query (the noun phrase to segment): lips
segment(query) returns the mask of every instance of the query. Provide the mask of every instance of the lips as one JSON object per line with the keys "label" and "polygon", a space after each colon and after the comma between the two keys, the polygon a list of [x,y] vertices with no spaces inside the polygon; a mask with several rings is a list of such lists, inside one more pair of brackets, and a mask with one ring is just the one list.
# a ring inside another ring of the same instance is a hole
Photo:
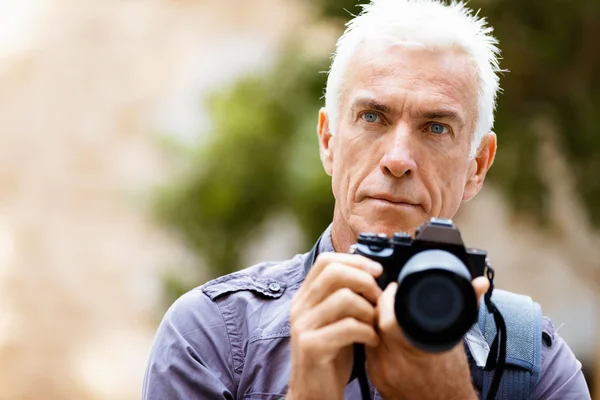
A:
{"label": "lips", "polygon": [[394,204],[400,204],[405,205],[415,206],[419,205],[410,200],[405,197],[401,196],[394,195],[388,194],[375,194],[377,195],[372,195],[368,197],[372,199],[383,201]]}

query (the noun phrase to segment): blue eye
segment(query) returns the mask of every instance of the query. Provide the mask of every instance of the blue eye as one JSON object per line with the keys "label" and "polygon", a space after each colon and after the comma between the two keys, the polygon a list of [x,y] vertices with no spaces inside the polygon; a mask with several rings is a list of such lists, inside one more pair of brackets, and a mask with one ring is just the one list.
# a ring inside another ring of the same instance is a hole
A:
{"label": "blue eye", "polygon": [[373,112],[367,112],[362,115],[363,120],[369,123],[374,123],[378,121],[379,117],[379,115]]}
{"label": "blue eye", "polygon": [[448,128],[444,125],[439,123],[432,123],[430,126],[430,131],[435,134],[438,135],[444,134],[449,132]]}

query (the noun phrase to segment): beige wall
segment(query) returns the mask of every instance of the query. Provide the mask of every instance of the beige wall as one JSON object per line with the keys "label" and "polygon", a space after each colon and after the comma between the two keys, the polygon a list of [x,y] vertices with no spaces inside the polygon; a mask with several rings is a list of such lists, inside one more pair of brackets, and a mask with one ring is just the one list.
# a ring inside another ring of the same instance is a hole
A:
{"label": "beige wall", "polygon": [[[142,376],[156,322],[160,287],[159,274],[164,268],[190,262],[181,246],[149,221],[145,195],[160,181],[168,178],[168,166],[152,133],[166,128],[187,136],[201,123],[188,120],[196,113],[201,92],[251,67],[260,67],[273,52],[282,29],[296,18],[284,5],[269,1],[137,1],[22,0],[22,7],[0,5],[1,22],[19,20],[11,29],[5,24],[0,37],[0,338],[0,400],[41,399],[138,399]],[[274,21],[269,17],[273,11],[282,17]]]}

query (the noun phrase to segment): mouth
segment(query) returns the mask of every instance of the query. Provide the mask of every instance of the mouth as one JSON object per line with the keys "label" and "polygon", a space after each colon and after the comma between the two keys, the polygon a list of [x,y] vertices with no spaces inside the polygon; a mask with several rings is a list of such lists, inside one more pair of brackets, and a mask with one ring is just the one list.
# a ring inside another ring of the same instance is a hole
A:
{"label": "mouth", "polygon": [[377,195],[373,196],[369,196],[369,199],[373,200],[379,203],[390,205],[403,206],[414,207],[418,207],[419,205],[412,202],[408,200],[403,197],[388,195]]}

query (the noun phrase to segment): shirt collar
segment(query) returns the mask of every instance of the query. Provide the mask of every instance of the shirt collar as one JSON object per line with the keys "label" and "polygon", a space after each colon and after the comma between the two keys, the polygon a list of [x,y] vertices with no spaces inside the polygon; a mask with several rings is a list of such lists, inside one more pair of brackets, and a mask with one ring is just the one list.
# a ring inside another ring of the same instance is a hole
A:
{"label": "shirt collar", "polygon": [[335,251],[332,244],[331,231],[332,225],[331,223],[328,227],[319,238],[309,253],[306,254],[304,258],[303,265],[304,275],[308,274],[308,273],[314,262],[319,253],[333,252]]}
{"label": "shirt collar", "polygon": [[332,224],[330,224],[322,234],[318,249],[318,253],[333,252],[335,252],[332,242],[331,232],[332,230]]}

